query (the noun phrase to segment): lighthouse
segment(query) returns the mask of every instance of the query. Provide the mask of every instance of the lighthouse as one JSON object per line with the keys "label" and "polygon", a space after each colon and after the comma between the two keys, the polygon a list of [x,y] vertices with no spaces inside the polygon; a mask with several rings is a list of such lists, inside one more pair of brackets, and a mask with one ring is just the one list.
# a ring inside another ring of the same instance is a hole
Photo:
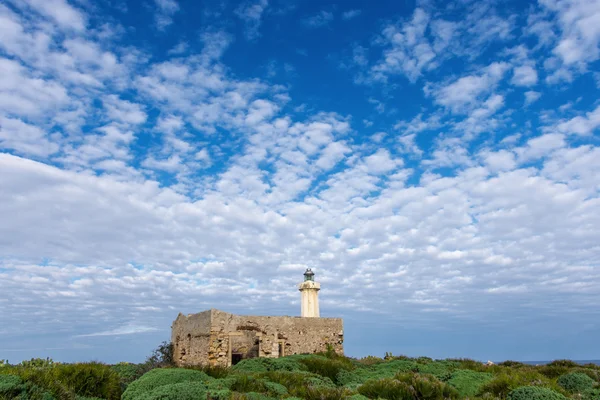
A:
{"label": "lighthouse", "polygon": [[301,317],[310,317],[317,318],[321,315],[319,313],[318,292],[320,289],[320,284],[314,281],[314,273],[309,267],[304,274],[304,282],[298,285],[301,293]]}

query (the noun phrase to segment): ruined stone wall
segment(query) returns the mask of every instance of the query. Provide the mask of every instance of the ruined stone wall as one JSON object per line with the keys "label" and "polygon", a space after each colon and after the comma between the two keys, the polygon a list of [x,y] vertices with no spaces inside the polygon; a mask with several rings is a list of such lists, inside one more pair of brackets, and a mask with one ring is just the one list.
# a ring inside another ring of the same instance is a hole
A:
{"label": "ruined stone wall", "polygon": [[[198,364],[198,360],[208,360],[208,354],[210,346],[210,339],[211,310],[185,316],[180,313],[172,325],[172,330],[171,341],[173,345],[173,357],[175,362],[178,366]],[[206,362],[201,363],[206,365]]]}
{"label": "ruined stone wall", "polygon": [[185,316],[180,314],[173,324],[172,338],[174,346],[174,358],[178,365],[191,365],[204,364],[226,366],[232,365],[232,358],[277,357],[288,355],[326,351],[328,343],[338,354],[343,354],[343,321],[338,318],[314,318],[263,316],[240,316],[213,309],[202,313]]}

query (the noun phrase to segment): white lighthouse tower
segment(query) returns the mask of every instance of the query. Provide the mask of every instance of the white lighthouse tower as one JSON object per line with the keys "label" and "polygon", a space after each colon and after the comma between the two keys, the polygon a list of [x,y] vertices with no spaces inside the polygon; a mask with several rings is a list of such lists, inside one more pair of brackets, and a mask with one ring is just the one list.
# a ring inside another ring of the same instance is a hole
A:
{"label": "white lighthouse tower", "polygon": [[314,281],[314,274],[309,267],[304,274],[304,282],[298,285],[301,293],[301,317],[320,317],[318,298],[318,292],[320,289],[320,284]]}

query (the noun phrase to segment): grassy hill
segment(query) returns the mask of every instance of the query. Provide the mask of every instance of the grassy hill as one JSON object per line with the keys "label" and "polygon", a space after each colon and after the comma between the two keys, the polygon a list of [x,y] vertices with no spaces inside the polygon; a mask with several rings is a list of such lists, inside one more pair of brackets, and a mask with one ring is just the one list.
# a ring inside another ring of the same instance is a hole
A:
{"label": "grassy hill", "polygon": [[245,360],[231,368],[174,368],[169,366],[169,361],[155,357],[142,364],[127,364],[107,365],[99,363],[62,364],[36,359],[16,365],[0,364],[0,399],[43,400],[88,400],[95,399],[118,400],[159,400],[238,399],[259,400],[282,399],[320,399],[324,400],[353,399],[427,400],[458,399],[558,400],[563,399],[600,400],[600,366],[589,364],[583,366],[567,360],[559,360],[539,367],[510,361],[495,365],[487,365],[468,359],[433,360],[429,358],[410,358],[402,356],[370,357],[355,359],[339,356],[332,352],[315,355],[298,355],[275,359],[253,359]]}

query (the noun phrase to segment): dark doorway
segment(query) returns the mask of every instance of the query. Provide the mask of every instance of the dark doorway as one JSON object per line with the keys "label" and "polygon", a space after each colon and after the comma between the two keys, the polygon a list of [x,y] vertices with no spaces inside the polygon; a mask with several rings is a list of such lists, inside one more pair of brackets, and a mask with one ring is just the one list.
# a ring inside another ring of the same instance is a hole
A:
{"label": "dark doorway", "polygon": [[284,345],[281,341],[279,344],[279,357],[283,357],[284,355]]}
{"label": "dark doorway", "polygon": [[232,356],[232,365],[236,365],[238,363],[243,359],[243,355],[240,353],[233,353]]}

